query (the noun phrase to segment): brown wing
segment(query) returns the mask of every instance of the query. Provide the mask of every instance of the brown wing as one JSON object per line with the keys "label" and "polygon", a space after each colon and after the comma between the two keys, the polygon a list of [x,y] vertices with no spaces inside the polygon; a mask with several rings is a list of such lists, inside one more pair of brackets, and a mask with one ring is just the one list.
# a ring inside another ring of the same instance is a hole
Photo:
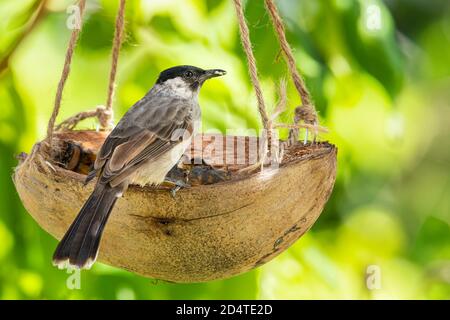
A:
{"label": "brown wing", "polygon": [[149,160],[156,159],[182,141],[184,131],[188,129],[188,134],[192,134],[192,108],[188,101],[161,96],[149,96],[143,98],[128,111],[104,142],[95,162],[94,170],[101,172],[100,183],[109,183],[114,186],[119,184],[125,180],[142,164]]}

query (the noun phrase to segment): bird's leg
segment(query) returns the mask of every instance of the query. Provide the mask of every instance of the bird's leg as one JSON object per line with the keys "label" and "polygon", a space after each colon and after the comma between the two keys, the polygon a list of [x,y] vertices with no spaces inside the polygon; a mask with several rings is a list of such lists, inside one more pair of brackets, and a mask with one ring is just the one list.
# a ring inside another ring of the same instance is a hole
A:
{"label": "bird's leg", "polygon": [[169,171],[169,172],[166,176],[164,182],[164,184],[168,185],[170,188],[170,192],[173,198],[175,198],[176,193],[182,188],[188,188],[191,186],[190,185],[187,181],[187,177],[185,172],[176,165]]}
{"label": "bird's leg", "polygon": [[170,189],[171,196],[175,199],[176,194],[180,189],[185,188],[189,188],[190,186],[191,185],[187,183],[180,179],[175,179],[168,177],[166,177],[164,183],[172,187]]}

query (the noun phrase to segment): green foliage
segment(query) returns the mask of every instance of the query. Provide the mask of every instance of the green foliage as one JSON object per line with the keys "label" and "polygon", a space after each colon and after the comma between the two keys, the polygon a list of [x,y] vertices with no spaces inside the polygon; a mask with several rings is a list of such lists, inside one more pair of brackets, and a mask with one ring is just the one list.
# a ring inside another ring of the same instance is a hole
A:
{"label": "green foliage", "polygon": [[[259,269],[227,280],[198,284],[182,285],[147,279],[98,263],[91,271],[81,273],[81,290],[69,290],[66,285],[69,274],[52,267],[50,263],[56,241],[41,229],[23,208],[11,180],[12,171],[18,161],[13,157],[22,151],[29,152],[35,141],[44,138],[70,32],[66,27],[66,8],[71,1],[49,2],[48,12],[31,31],[26,30],[39,7],[37,0],[17,1],[8,0],[0,3],[0,126],[0,298],[92,299],[255,299],[358,298],[363,299],[450,298],[450,177],[448,168],[450,157],[448,140],[450,87],[450,6],[446,0],[420,1],[342,0],[278,1],[299,68],[304,76],[324,123],[332,132],[320,138],[332,140],[339,148],[338,177],[334,192],[322,215],[310,232],[283,254]],[[227,76],[206,84],[200,98],[203,111],[204,130],[257,129],[260,124],[241,46],[231,1],[190,0],[150,1],[129,0],[127,4],[126,40],[120,58],[115,106],[117,119],[153,85],[159,70],[178,64],[188,64],[228,70]],[[60,119],[105,102],[113,31],[117,1],[89,1],[83,31],[75,53],[72,69],[64,95]],[[276,104],[277,84],[287,73],[262,1],[247,1],[246,11],[268,107]],[[381,289],[368,290],[366,269],[372,264],[381,269]],[[288,83],[289,108],[281,117],[281,121],[292,122],[293,109],[301,102],[291,82]],[[94,128],[94,120],[86,120],[80,127]]]}

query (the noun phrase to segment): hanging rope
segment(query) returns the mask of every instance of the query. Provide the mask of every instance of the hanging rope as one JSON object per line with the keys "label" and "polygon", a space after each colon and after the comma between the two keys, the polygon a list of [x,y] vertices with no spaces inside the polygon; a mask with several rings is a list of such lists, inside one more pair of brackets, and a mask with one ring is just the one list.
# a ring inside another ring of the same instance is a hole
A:
{"label": "hanging rope", "polygon": [[[285,29],[273,0],[265,0],[266,9],[270,14],[273,27],[275,31],[287,65],[295,86],[302,100],[302,106],[296,108],[296,114],[292,125],[274,123],[279,114],[285,110],[286,100],[285,84],[281,80],[280,87],[280,100],[274,111],[270,119],[266,110],[255,59],[250,38],[248,26],[246,22],[241,0],[233,0],[237,17],[239,28],[241,41],[247,60],[250,77],[257,98],[258,108],[265,131],[262,137],[263,145],[260,156],[260,162],[248,167],[242,170],[251,171],[259,167],[262,169],[269,152],[281,163],[284,148],[288,147],[296,142],[298,138],[298,129],[303,128],[313,128],[315,135],[320,131],[327,132],[327,129],[317,125],[317,114],[310,98],[309,93],[302,78],[298,72],[293,54],[285,35]],[[271,143],[274,128],[289,128],[289,139],[280,147]],[[298,124],[302,119],[304,123]]]}
{"label": "hanging rope", "polygon": [[72,32],[65,58],[64,66],[60,80],[58,84],[54,105],[53,111],[48,123],[47,132],[47,137],[45,141],[50,146],[53,138],[54,127],[56,119],[60,109],[62,97],[62,93],[67,79],[70,72],[70,68],[74,51],[79,35],[81,31],[83,14],[84,14],[85,4],[86,0],[80,0],[78,5],[79,9],[80,21],[79,28],[74,28]]}
{"label": "hanging rope", "polygon": [[119,10],[116,19],[114,38],[112,53],[112,60],[109,80],[108,93],[106,105],[106,109],[112,113],[112,106],[115,88],[115,81],[118,62],[119,55],[122,42],[124,26],[124,18],[125,6],[126,0],[120,0]]}
{"label": "hanging rope", "polygon": [[123,40],[123,35],[125,20],[124,21],[126,0],[120,0],[118,13],[116,18],[114,38],[113,42],[111,66],[109,78],[108,91],[107,95],[106,106],[99,105],[95,110],[81,112],[61,122],[56,128],[56,130],[72,130],[81,121],[89,118],[96,117],[98,120],[102,128],[107,128],[112,125],[113,117],[113,109],[112,107],[115,89],[115,81],[120,50]]}
{"label": "hanging rope", "polygon": [[[233,0],[239,25],[241,41],[243,47],[247,58],[249,71],[251,79],[257,99],[259,111],[263,125],[269,136],[272,128],[289,128],[289,145],[298,139],[298,129],[303,128],[312,129],[316,135],[318,131],[329,132],[326,128],[318,126],[318,122],[317,113],[311,101],[310,95],[302,78],[297,69],[295,59],[291,48],[286,38],[284,25],[273,0],[265,0],[266,9],[269,13],[273,27],[280,45],[286,63],[294,84],[299,94],[302,101],[302,106],[295,108],[294,124],[274,124],[274,118],[279,115],[281,108],[277,107],[274,115],[269,118],[266,110],[256,65],[256,60],[253,53],[252,46],[249,34],[249,29],[246,22],[242,6],[241,0]],[[305,123],[299,124],[301,120]]]}
{"label": "hanging rope", "polygon": [[74,129],[79,122],[86,119],[96,117],[103,129],[104,128],[108,127],[112,120],[113,113],[106,109],[106,107],[100,105],[94,110],[80,112],[74,115],[67,119],[66,119],[56,126],[55,131],[66,130],[70,130]]}
{"label": "hanging rope", "polygon": [[264,129],[269,130],[269,118],[265,106],[264,98],[261,87],[260,81],[259,81],[257,68],[249,33],[249,29],[246,22],[242,6],[241,0],[233,0],[234,2],[240,33],[241,42],[245,52],[247,58],[250,77],[254,88],[257,100],[258,108],[260,114]]}
{"label": "hanging rope", "polygon": [[[115,81],[120,50],[123,40],[124,20],[126,0],[120,0],[119,8],[115,24],[115,29],[112,52],[112,58],[107,97],[106,106],[98,106],[96,110],[81,112],[61,122],[56,128],[56,130],[67,129],[72,129],[82,120],[93,117],[97,117],[102,128],[106,128],[110,126],[113,116],[112,106],[114,95]],[[53,138],[53,134],[55,129],[55,121],[60,109],[63,89],[66,81],[70,72],[70,67],[74,50],[81,30],[83,13],[84,13],[85,5],[86,0],[80,0],[78,5],[80,10],[80,17],[81,19],[79,28],[73,30],[66,54],[66,57],[63,70],[56,94],[54,109],[48,124],[46,142],[50,145]]]}
{"label": "hanging rope", "polygon": [[292,50],[286,38],[285,32],[285,28],[282,22],[281,18],[275,5],[273,0],[265,0],[265,4],[267,9],[270,14],[271,20],[282,50],[284,55],[283,55],[287,64],[293,80],[294,84],[302,99],[303,105],[310,105],[311,103],[309,93],[305,85],[303,80],[298,71],[296,65]]}
{"label": "hanging rope", "polygon": [[[276,6],[273,0],[265,0],[266,10],[269,12],[274,30],[277,36],[286,63],[292,78],[294,84],[302,100],[302,106],[300,106],[295,109],[294,126],[290,126],[289,135],[287,143],[287,147],[293,144],[298,140],[298,128],[303,126],[298,123],[303,120],[306,130],[308,130],[308,124],[313,126],[314,138],[314,142],[319,131],[329,132],[324,128],[318,126],[318,117],[314,106],[311,101],[310,96],[304,81],[297,69],[295,59],[291,48],[286,38],[285,28]],[[307,134],[306,132],[305,143],[307,138]]]}

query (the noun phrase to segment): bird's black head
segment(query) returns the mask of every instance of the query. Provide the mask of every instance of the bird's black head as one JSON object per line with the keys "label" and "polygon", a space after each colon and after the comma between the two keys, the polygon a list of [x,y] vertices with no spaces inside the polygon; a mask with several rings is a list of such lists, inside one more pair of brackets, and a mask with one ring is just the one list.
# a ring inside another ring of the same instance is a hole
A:
{"label": "bird's black head", "polygon": [[208,79],[215,77],[221,76],[226,74],[226,71],[219,69],[204,70],[194,66],[184,65],[182,66],[177,66],[167,69],[160,73],[159,77],[156,83],[161,84],[165,83],[171,80],[175,80],[185,84],[193,90],[197,89]]}

